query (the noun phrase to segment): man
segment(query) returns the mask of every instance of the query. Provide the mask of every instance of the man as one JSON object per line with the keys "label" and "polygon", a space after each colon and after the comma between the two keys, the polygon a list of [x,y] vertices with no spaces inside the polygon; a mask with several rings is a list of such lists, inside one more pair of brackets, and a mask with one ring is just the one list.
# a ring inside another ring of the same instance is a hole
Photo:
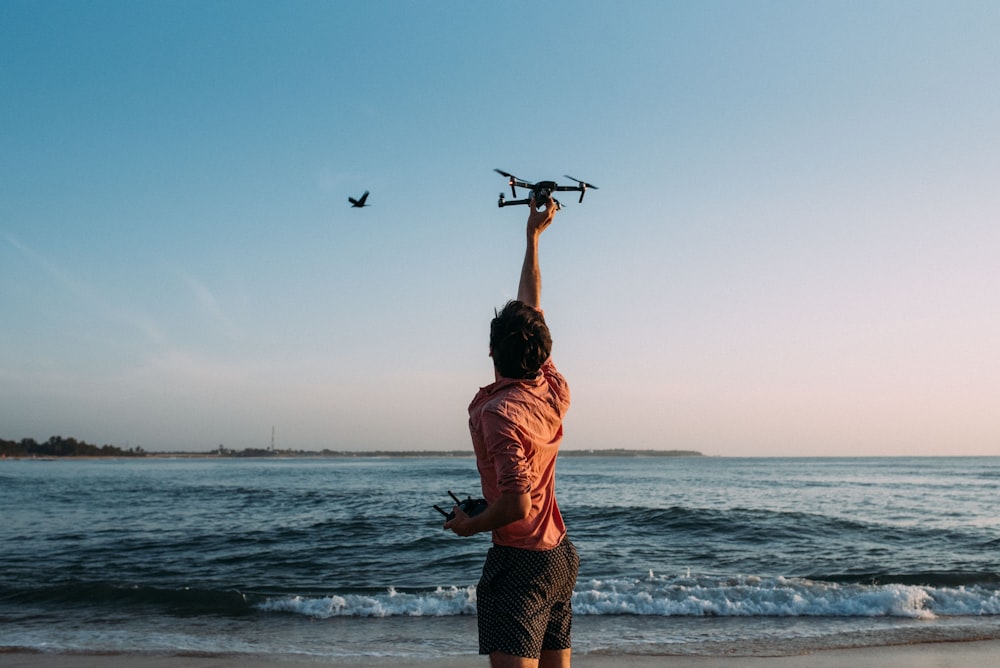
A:
{"label": "man", "polygon": [[509,302],[491,323],[490,350],[495,372],[495,382],[480,389],[469,406],[470,430],[487,509],[472,518],[456,506],[455,517],[443,525],[462,537],[491,530],[493,545],[489,551],[477,589],[479,654],[489,654],[492,668],[569,668],[571,659],[570,635],[572,618],[571,600],[579,564],[578,554],[569,539],[554,495],[555,464],[563,434],[562,421],[570,402],[569,386],[549,358],[552,340],[540,309],[541,279],[538,257],[538,238],[554,219],[556,206],[550,199],[540,211],[532,198],[527,224],[527,243],[516,300]]}

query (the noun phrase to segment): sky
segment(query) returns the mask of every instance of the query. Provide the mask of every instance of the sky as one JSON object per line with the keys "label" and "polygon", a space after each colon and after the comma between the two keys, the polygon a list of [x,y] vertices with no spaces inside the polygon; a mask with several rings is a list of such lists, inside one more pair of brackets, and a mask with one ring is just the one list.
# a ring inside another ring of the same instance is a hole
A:
{"label": "sky", "polygon": [[[274,447],[307,450],[460,450],[469,448],[466,407],[477,389],[493,380],[487,337],[493,309],[516,296],[527,208],[496,206],[506,170],[528,181],[579,178],[598,186],[579,204],[572,192],[541,239],[542,303],[554,339],[553,358],[573,391],[563,448],[693,449],[712,456],[1000,455],[1000,5],[991,1],[504,2],[308,1],[44,2],[4,0],[0,16],[0,439],[43,441],[54,435],[151,451],[198,451]],[[369,207],[353,210],[346,200],[367,190]]]}

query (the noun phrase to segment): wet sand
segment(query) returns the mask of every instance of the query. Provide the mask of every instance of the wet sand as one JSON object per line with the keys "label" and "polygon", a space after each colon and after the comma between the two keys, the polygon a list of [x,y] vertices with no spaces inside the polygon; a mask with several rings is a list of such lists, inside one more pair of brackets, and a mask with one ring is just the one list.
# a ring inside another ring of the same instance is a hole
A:
{"label": "wet sand", "polygon": [[[766,657],[716,657],[698,656],[576,655],[572,664],[578,668],[613,668],[666,666],[673,668],[864,668],[868,666],[883,668],[952,668],[1000,665],[1000,640],[917,644],[880,647],[827,650],[792,656]],[[335,666],[339,668],[398,668],[403,665],[421,668],[486,668],[489,660],[475,655],[434,659],[360,658],[337,659],[329,657],[263,656],[234,655],[216,656],[144,654],[76,654],[0,652],[0,667],[9,668],[307,668],[315,666]]]}

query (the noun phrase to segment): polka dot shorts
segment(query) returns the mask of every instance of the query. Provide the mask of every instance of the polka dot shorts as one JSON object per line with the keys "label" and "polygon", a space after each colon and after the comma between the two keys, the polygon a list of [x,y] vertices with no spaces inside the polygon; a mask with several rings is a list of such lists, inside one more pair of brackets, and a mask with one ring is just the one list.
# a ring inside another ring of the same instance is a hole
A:
{"label": "polka dot shorts", "polygon": [[538,551],[495,545],[490,548],[477,589],[477,609],[480,655],[497,651],[528,658],[539,658],[542,650],[563,650],[571,647],[572,606],[571,601],[579,566],[579,558],[575,547],[567,537],[560,545],[550,550]]}

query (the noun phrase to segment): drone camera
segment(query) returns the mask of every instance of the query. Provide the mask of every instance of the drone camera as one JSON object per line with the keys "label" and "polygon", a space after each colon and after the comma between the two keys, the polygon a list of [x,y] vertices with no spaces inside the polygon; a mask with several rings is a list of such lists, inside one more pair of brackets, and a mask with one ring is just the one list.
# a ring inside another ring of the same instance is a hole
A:
{"label": "drone camera", "polygon": [[547,187],[537,187],[533,192],[534,198],[537,203],[547,203],[551,196],[551,189]]}

